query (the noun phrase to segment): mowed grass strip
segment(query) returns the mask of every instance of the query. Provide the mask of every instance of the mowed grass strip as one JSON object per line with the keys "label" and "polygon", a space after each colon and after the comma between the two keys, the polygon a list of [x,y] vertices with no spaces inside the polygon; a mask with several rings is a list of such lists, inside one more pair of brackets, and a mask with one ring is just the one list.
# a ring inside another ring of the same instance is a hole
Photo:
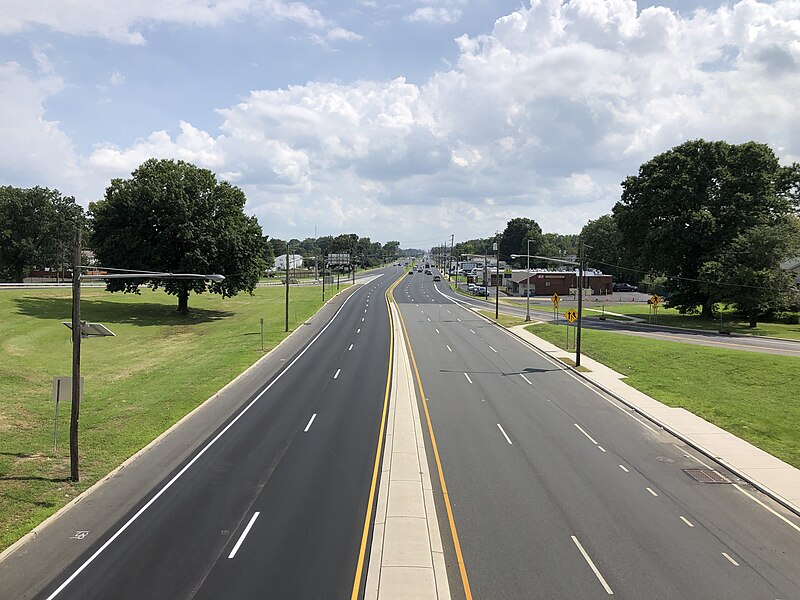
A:
{"label": "mowed grass strip", "polygon": [[[800,358],[705,347],[588,329],[584,328],[582,334],[582,353],[627,376],[625,382],[668,406],[682,407],[800,469]],[[565,340],[564,326],[542,323],[526,327],[530,332],[564,349]]]}
{"label": "mowed grass strip", "polygon": [[[264,319],[265,350],[275,347],[284,337],[284,287],[257,288],[252,296],[245,294],[225,299],[213,294],[191,295],[188,318],[176,314],[176,297],[143,289],[141,295],[111,294],[97,288],[82,289],[82,319],[107,325],[117,336],[82,340],[82,374],[85,380],[84,400],[81,405],[79,440],[81,482],[69,482],[69,403],[62,403],[59,410],[58,449],[53,452],[54,404],[52,400],[52,377],[71,375],[71,332],[61,323],[71,319],[71,290],[0,290],[0,509],[0,550],[5,548],[171,426],[261,357],[260,317]],[[322,303],[320,287],[290,287],[290,332],[314,314]]]}

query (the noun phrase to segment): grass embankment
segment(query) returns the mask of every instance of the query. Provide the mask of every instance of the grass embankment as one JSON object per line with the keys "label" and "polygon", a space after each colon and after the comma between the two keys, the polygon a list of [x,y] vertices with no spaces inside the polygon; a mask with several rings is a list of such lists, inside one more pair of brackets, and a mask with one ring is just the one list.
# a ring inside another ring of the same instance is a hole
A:
{"label": "grass embankment", "polygon": [[[265,347],[268,351],[284,338],[284,300],[285,288],[257,288],[253,296],[245,294],[226,299],[210,294],[189,297],[190,316],[176,315],[176,297],[143,289],[141,296],[108,293],[97,288],[82,290],[82,318],[103,323],[116,333],[116,337],[89,339],[82,342],[82,373],[86,382],[80,417],[80,483],[69,482],[69,403],[60,405],[57,451],[53,450],[54,404],[52,400],[52,377],[71,374],[71,344],[69,330],[61,323],[71,318],[70,290],[28,290],[0,291],[0,423],[0,550],[6,547],[171,426],[262,356],[259,319],[264,318]],[[320,287],[291,287],[290,292],[290,331],[314,314],[322,302]]]}
{"label": "grass embankment", "polygon": [[527,323],[524,318],[512,316],[501,313],[499,313],[499,319],[495,319],[495,315],[494,311],[485,311],[481,310],[480,313],[495,322],[508,328]]}
{"label": "grass embankment", "polygon": [[[718,331],[720,327],[719,316],[714,320],[703,319],[698,315],[681,315],[677,309],[660,307],[654,317],[647,303],[632,303],[628,304],[608,304],[605,310],[643,319],[646,324],[648,320],[655,325]],[[758,336],[778,337],[788,339],[800,339],[800,324],[787,324],[781,323],[759,322],[756,328],[750,328],[748,320],[731,311],[723,312],[722,324],[725,330],[733,332]],[[583,305],[593,309],[601,308],[593,303]],[[597,316],[601,313],[589,311],[586,316]]]}
{"label": "grass embankment", "polygon": [[[584,329],[582,335],[582,353],[627,376],[626,383],[669,406],[684,408],[791,464],[800,469],[800,361],[795,357],[705,347],[617,334],[610,332]],[[562,348],[565,342],[564,327],[543,323],[527,327],[532,333]]]}

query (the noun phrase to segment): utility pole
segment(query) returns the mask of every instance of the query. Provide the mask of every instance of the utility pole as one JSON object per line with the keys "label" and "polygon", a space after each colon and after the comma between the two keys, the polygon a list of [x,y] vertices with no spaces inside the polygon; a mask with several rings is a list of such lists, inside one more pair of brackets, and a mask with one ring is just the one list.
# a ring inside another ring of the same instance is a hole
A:
{"label": "utility pole", "polygon": [[497,236],[495,244],[496,256],[496,301],[495,320],[499,319],[499,289],[500,285],[499,270],[499,236]]}
{"label": "utility pole", "polygon": [[290,249],[289,244],[287,241],[286,250],[286,278],[285,285],[286,283],[285,300],[285,332],[289,332],[289,253]]}
{"label": "utility pole", "polygon": [[582,313],[583,284],[584,272],[584,244],[582,238],[579,241],[579,255],[578,298],[578,312],[576,338],[576,357],[575,361],[576,367],[580,366],[581,333]]}
{"label": "utility pole", "polygon": [[322,268],[322,301],[324,304],[325,300],[325,279],[326,263],[323,259]]}
{"label": "utility pole", "polygon": [[70,465],[71,481],[75,482],[79,481],[78,460],[78,429],[81,393],[80,377],[81,367],[80,359],[81,353],[81,322],[80,299],[81,243],[82,225],[79,218],[77,222],[76,241],[72,279],[72,341],[73,345],[72,366],[72,393],[70,425]]}
{"label": "utility pole", "polygon": [[451,271],[453,267],[453,258],[454,238],[454,234],[451,234],[451,240],[450,253],[448,263],[448,281],[451,281],[452,277],[451,276]]}

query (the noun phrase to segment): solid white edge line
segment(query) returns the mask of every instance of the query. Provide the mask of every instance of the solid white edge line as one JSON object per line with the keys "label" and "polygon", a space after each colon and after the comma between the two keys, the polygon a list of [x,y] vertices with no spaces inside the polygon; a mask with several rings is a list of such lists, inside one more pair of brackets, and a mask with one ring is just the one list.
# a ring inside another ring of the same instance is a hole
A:
{"label": "solid white edge line", "polygon": [[524,374],[520,374],[523,379],[530,385],[532,385],[532,382],[526,378]]}
{"label": "solid white edge line", "polygon": [[52,600],[64,589],[110,545],[154,503],[221,437],[274,385],[275,385],[322,335],[338,316],[352,296],[347,297],[343,303],[330,320],[320,331],[286,367],[252,400],[176,474],[145,504],[129,519],[99,548],[58,587],[46,600]]}
{"label": "solid white edge line", "polygon": [[690,527],[694,527],[694,525],[687,519],[684,516],[680,515],[679,517],[684,523]]}
{"label": "solid white edge line", "polygon": [[232,550],[228,557],[229,559],[233,559],[235,556],[258,516],[259,516],[260,512],[255,512]]}
{"label": "solid white edge line", "polygon": [[304,432],[308,432],[317,415],[317,413],[314,413],[311,417],[307,425],[304,430]]}
{"label": "solid white edge line", "polygon": [[336,373],[334,374],[333,379],[337,379],[341,371],[341,369],[337,369]]}
{"label": "solid white edge line", "polygon": [[471,384],[473,383],[471,379],[467,373],[464,373],[465,376],[469,383]]}
{"label": "solid white edge line", "polygon": [[740,566],[738,562],[736,561],[729,555],[725,552],[722,552],[722,555],[735,566]]}
{"label": "solid white edge line", "polygon": [[497,423],[497,427],[498,427],[500,431],[503,435],[508,443],[509,445],[510,443],[511,446],[512,442],[509,437],[506,433],[502,427],[499,423]]}
{"label": "solid white edge line", "polygon": [[800,526],[799,526],[782,515],[754,496],[747,491],[742,488],[737,484],[734,483],[733,486],[735,488],[755,502],[763,507],[800,533]]}
{"label": "solid white edge line", "polygon": [[580,543],[576,536],[572,535],[571,538],[594,573],[597,578],[603,586],[608,595],[614,595],[612,590]]}
{"label": "solid white edge line", "polygon": [[593,443],[593,444],[598,445],[597,441],[584,430],[579,424],[575,423],[574,422],[574,426]]}

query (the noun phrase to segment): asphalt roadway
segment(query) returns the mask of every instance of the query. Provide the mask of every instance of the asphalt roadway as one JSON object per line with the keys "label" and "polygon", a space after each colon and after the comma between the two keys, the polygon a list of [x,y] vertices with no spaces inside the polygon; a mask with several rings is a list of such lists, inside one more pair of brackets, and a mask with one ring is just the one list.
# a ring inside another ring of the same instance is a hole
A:
{"label": "asphalt roadway", "polygon": [[[380,277],[350,293],[338,311],[306,345],[282,360],[283,364],[248,397],[240,399],[240,407],[213,432],[195,441],[194,448],[169,474],[137,500],[116,523],[84,540],[63,545],[63,551],[74,553],[66,567],[37,594],[37,598],[82,599],[274,598],[287,599],[349,598],[353,592],[372,479],[389,369],[390,327],[384,292],[403,271],[393,267],[374,273]],[[69,512],[58,521],[69,530],[81,530],[82,522],[70,523]]]}
{"label": "asphalt roadway", "polygon": [[[632,322],[612,319],[600,320],[598,313],[586,311],[581,325],[588,329],[595,329],[651,338],[721,348],[800,357],[800,341],[785,340],[776,338],[753,336],[738,334],[720,334],[714,331],[685,329]],[[460,301],[476,308],[494,311],[495,307],[494,296],[486,300],[476,297],[458,294]],[[525,317],[527,310],[524,303],[516,304],[500,302],[500,312],[519,317]],[[542,302],[534,304],[541,310],[531,309],[531,318],[541,320],[552,320],[552,312],[541,311]],[[558,323],[566,324],[563,314],[565,307],[572,307],[576,302],[563,303],[559,312]],[[594,308],[590,303],[585,303],[584,308]],[[613,311],[613,306],[607,310]]]}
{"label": "asphalt roadway", "polygon": [[733,483],[698,483],[682,469],[704,469],[704,463],[686,446],[597,391],[569,371],[462,306],[444,282],[435,284],[430,277],[418,273],[407,277],[394,291],[405,323],[438,448],[468,582],[461,596],[488,599],[587,599],[614,596],[635,599],[800,599],[800,530],[796,519],[717,466]]}

